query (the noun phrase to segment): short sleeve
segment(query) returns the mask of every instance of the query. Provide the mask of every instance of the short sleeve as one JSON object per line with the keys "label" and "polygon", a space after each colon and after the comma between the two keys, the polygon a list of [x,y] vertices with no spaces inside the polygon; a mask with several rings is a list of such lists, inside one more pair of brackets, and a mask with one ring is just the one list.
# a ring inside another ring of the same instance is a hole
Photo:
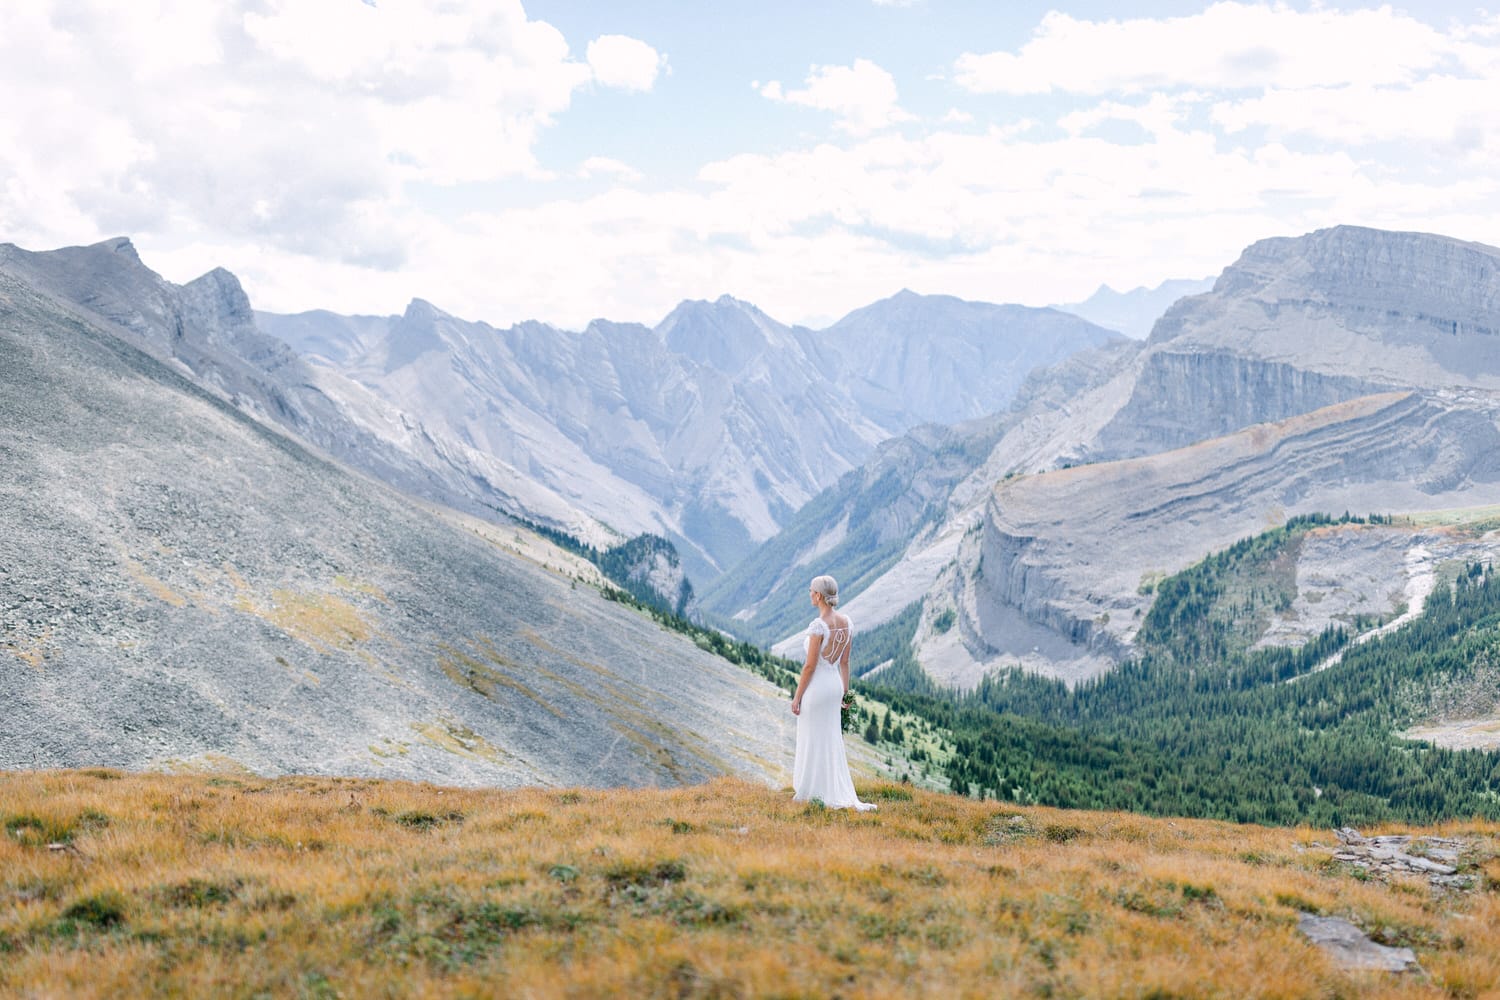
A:
{"label": "short sleeve", "polygon": [[806,634],[810,637],[816,636],[826,638],[830,632],[827,626],[821,618],[814,618],[808,628]]}

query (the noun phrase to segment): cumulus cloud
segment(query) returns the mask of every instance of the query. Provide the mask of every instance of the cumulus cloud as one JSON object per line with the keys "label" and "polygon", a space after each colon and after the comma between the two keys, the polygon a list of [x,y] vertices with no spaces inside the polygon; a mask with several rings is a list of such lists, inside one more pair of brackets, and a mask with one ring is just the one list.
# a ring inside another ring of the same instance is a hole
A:
{"label": "cumulus cloud", "polygon": [[618,35],[602,35],[587,45],[586,58],[595,80],[603,85],[636,91],[650,91],[658,75],[666,66],[666,60],[650,45],[634,38]]}
{"label": "cumulus cloud", "polygon": [[1272,88],[1255,97],[1215,102],[1211,118],[1231,134],[1259,126],[1283,134],[1354,145],[1381,142],[1423,143],[1446,154],[1500,153],[1500,104],[1495,99],[1500,90],[1500,71],[1489,76],[1464,79],[1441,75],[1396,88],[1359,85],[1299,89]]}
{"label": "cumulus cloud", "polygon": [[[802,82],[755,84],[765,99],[822,112],[796,121],[810,137],[773,154],[754,148],[716,158],[679,185],[583,147],[558,170],[589,184],[539,185],[538,141],[591,85],[650,91],[668,67],[653,47],[595,40],[580,55],[552,27],[528,19],[516,0],[448,0],[420,11],[405,3],[190,0],[42,0],[0,5],[0,87],[15,98],[0,116],[0,238],[39,248],[130,233],[149,264],[182,281],[218,263],[238,273],[260,308],[397,311],[418,294],[460,315],[501,323],[534,317],[579,326],[595,315],[655,322],[681,299],[733,292],[790,321],[840,314],[904,286],[994,301],[1050,302],[1084,297],[1103,280],[1122,288],[1217,271],[1253,240],[1347,221],[1500,242],[1500,178],[1492,168],[1500,129],[1490,96],[1500,81],[1500,19],[1474,19],[1435,30],[1389,8],[1354,12],[1221,2],[1192,17],[1098,22],[1050,14],[1020,49],[960,59],[954,78],[973,91],[1052,94],[1021,105],[1028,119],[986,118],[986,99],[917,122],[901,106],[895,77],[870,60],[813,68]],[[1371,154],[1365,143],[1399,144],[1409,157]]]}
{"label": "cumulus cloud", "polygon": [[1054,11],[1044,17],[1028,42],[1016,52],[965,53],[955,61],[956,83],[974,92],[1024,94],[1060,91],[1085,94],[1130,93],[1176,87],[1215,89],[1365,85],[1406,82],[1460,59],[1460,39],[1390,7],[1344,11],[1317,7],[1302,11],[1283,5],[1219,2],[1197,14],[1174,18],[1089,21]]}
{"label": "cumulus cloud", "polygon": [[870,60],[859,58],[850,66],[813,66],[802,89],[786,90],[779,81],[772,81],[758,88],[763,97],[774,100],[835,113],[837,128],[854,135],[866,135],[913,118],[899,107],[896,83],[891,74]]}
{"label": "cumulus cloud", "polygon": [[0,8],[0,89],[26,98],[8,103],[0,128],[0,218],[9,238],[53,242],[61,233],[75,241],[122,233],[184,244],[200,239],[242,239],[268,250],[324,256],[366,267],[395,267],[407,259],[414,220],[402,192],[408,183],[446,184],[542,173],[532,152],[540,133],[567,109],[574,92],[594,77],[589,65],[571,58],[564,38],[548,24],[528,20],[518,0],[452,0],[439,6],[266,0],[251,6],[222,0],[152,0],[124,5],[105,0],[39,0]]}

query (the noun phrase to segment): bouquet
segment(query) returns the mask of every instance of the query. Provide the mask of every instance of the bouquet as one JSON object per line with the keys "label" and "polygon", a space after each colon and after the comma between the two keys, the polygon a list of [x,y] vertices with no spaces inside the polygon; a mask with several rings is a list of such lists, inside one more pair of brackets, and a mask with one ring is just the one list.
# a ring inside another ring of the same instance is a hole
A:
{"label": "bouquet", "polygon": [[853,691],[849,690],[844,693],[841,703],[841,729],[844,731],[849,731],[853,725],[853,721],[855,697]]}

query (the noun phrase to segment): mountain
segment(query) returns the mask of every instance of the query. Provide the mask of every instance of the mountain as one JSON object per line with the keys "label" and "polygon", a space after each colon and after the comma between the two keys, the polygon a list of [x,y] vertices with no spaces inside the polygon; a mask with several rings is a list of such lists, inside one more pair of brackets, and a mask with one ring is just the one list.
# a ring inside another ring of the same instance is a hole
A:
{"label": "mountain", "polygon": [[[955,430],[945,454],[985,452],[963,477],[933,461],[933,475],[954,484],[943,496],[923,499],[928,515],[885,540],[887,569],[863,578],[845,607],[868,628],[889,620],[915,601],[922,605],[915,646],[925,669],[950,683],[973,684],[985,670],[1018,663],[1038,672],[1075,679],[1105,671],[1130,653],[1134,617],[1145,604],[1140,588],[1291,514],[1316,510],[1397,513],[1496,503],[1500,453],[1490,449],[1495,419],[1500,250],[1437,236],[1340,227],[1297,238],[1257,242],[1223,273],[1209,292],[1181,299],[1161,317],[1148,341],[1087,351],[1031,377],[1009,410],[983,426]],[[859,488],[807,507],[823,518],[796,524],[800,538],[823,538],[849,511],[866,506],[880,480],[878,457]],[[1387,546],[1392,588],[1348,605],[1349,614],[1389,611],[1389,590],[1404,591],[1410,559]],[[756,622],[755,608],[715,588],[705,603],[717,613]],[[1182,470],[1182,481],[1138,479],[1149,455]],[[1380,436],[1360,437],[1349,408],[1365,408]],[[762,570],[759,553],[735,571],[746,578]],[[772,542],[764,551],[766,566],[787,558]],[[802,547],[803,571],[822,561]],[[900,474],[914,481],[926,474],[920,464]],[[1297,422],[1318,412],[1319,429]],[[1291,455],[1311,464],[1295,472]],[[1325,454],[1307,457],[1307,441]],[[1384,465],[1365,463],[1357,448]],[[1182,507],[1194,495],[1204,506]]]}
{"label": "mountain", "polygon": [[[530,478],[538,491],[623,536],[649,532],[674,540],[694,581],[710,582],[775,533],[813,496],[869,456],[876,443],[921,423],[981,414],[1006,405],[1025,371],[1111,337],[1108,332],[1054,311],[992,306],[906,292],[856,312],[822,333],[779,323],[751,304],[731,298],[683,302],[654,328],[597,320],[579,333],[529,321],[504,330],[458,319],[425,302],[414,301],[404,315],[381,321],[322,313],[287,316],[259,313],[260,327],[306,354],[313,368],[329,372],[328,391],[370,396],[414,424],[443,452],[487,459]],[[521,496],[493,503],[508,512],[553,525],[549,511],[535,512]]]}
{"label": "mountain", "polygon": [[[538,486],[532,478],[458,442],[439,440],[414,416],[402,413],[327,367],[309,364],[280,338],[262,332],[243,288],[230,272],[217,269],[182,287],[167,281],[144,265],[129,239],[115,239],[88,246],[33,253],[11,245],[0,245],[0,271],[48,295],[55,304],[173,367],[235,407],[291,433],[312,446],[406,492],[473,513],[494,516],[496,510],[525,509],[536,519],[564,526],[577,535],[603,534],[587,516]],[[369,320],[339,320],[334,341],[370,327]]]}
{"label": "mountain", "polygon": [[1099,346],[1110,339],[1097,325],[1056,310],[965,301],[949,296],[923,296],[906,291],[853,312],[823,332],[823,338],[838,356],[843,377],[858,408],[889,430],[904,431],[920,423],[952,424],[1004,411],[1030,371],[1056,364],[1077,351]]}
{"label": "mountain", "polygon": [[[782,691],[581,584],[592,570],[548,545],[455,513],[440,517],[251,416],[225,398],[234,395],[261,410],[282,401],[297,416],[315,412],[316,395],[287,393],[231,359],[258,346],[295,371],[296,356],[247,325],[248,309],[221,272],[177,289],[144,272],[125,243],[38,259],[7,250],[0,268],[0,687],[0,769],[78,766],[247,768],[262,773],[370,774],[483,785],[663,785],[735,773],[775,782],[786,780],[792,726]],[[241,339],[227,356],[215,347]]]}
{"label": "mountain", "polygon": [[1213,278],[1168,280],[1153,288],[1139,287],[1127,292],[1119,292],[1103,284],[1087,299],[1080,303],[1053,305],[1053,309],[1083,318],[1097,325],[1136,339],[1146,339],[1158,318],[1178,299],[1208,291],[1213,285]]}
{"label": "mountain", "polygon": [[[1022,385],[1009,411],[949,426],[927,425],[882,443],[868,461],[798,510],[780,533],[702,593],[704,608],[767,643],[785,637],[803,618],[807,579],[826,572],[837,577],[846,596],[857,597],[861,625],[874,626],[892,618],[923,595],[942,566],[954,559],[959,539],[977,522],[979,504],[987,484],[1011,471],[989,472],[1000,441],[1022,442],[1067,420],[1075,398],[1115,376],[1141,352],[1141,343],[1118,339],[1098,348],[1080,351],[1062,363],[1032,374]],[[1026,457],[1036,468],[1046,468],[1055,458],[1056,448]],[[793,640],[777,648],[785,654],[793,652]]]}
{"label": "mountain", "polygon": [[[1073,682],[1104,672],[1133,653],[1133,639],[1154,599],[1151,582],[1292,516],[1332,512],[1411,512],[1500,503],[1500,398],[1486,394],[1395,392],[1371,395],[1177,450],[1015,478],[995,486],[980,523],[926,597],[956,611],[956,628],[918,631],[924,666],[937,678],[967,688],[1001,660]],[[1459,535],[1407,531],[1407,545],[1380,547],[1388,573],[1358,601],[1305,608],[1295,633],[1303,640],[1335,622],[1329,615],[1387,617],[1407,603],[1406,555],[1421,541],[1431,561],[1450,562],[1488,555]],[[1321,552],[1318,559],[1296,560],[1297,591],[1331,589],[1313,581],[1335,577]]]}

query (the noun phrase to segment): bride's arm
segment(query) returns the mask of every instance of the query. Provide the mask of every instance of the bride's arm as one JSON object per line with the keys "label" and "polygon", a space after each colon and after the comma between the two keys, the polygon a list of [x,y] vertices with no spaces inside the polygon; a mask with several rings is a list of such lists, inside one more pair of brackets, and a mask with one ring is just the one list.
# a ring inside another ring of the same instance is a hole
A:
{"label": "bride's arm", "polygon": [[800,710],[802,698],[815,670],[822,641],[821,635],[814,634],[809,641],[806,661],[791,705],[793,714],[800,714]]}
{"label": "bride's arm", "polygon": [[843,691],[847,694],[850,688],[849,663],[852,644],[852,639],[846,644],[840,659],[839,668],[843,684]]}

